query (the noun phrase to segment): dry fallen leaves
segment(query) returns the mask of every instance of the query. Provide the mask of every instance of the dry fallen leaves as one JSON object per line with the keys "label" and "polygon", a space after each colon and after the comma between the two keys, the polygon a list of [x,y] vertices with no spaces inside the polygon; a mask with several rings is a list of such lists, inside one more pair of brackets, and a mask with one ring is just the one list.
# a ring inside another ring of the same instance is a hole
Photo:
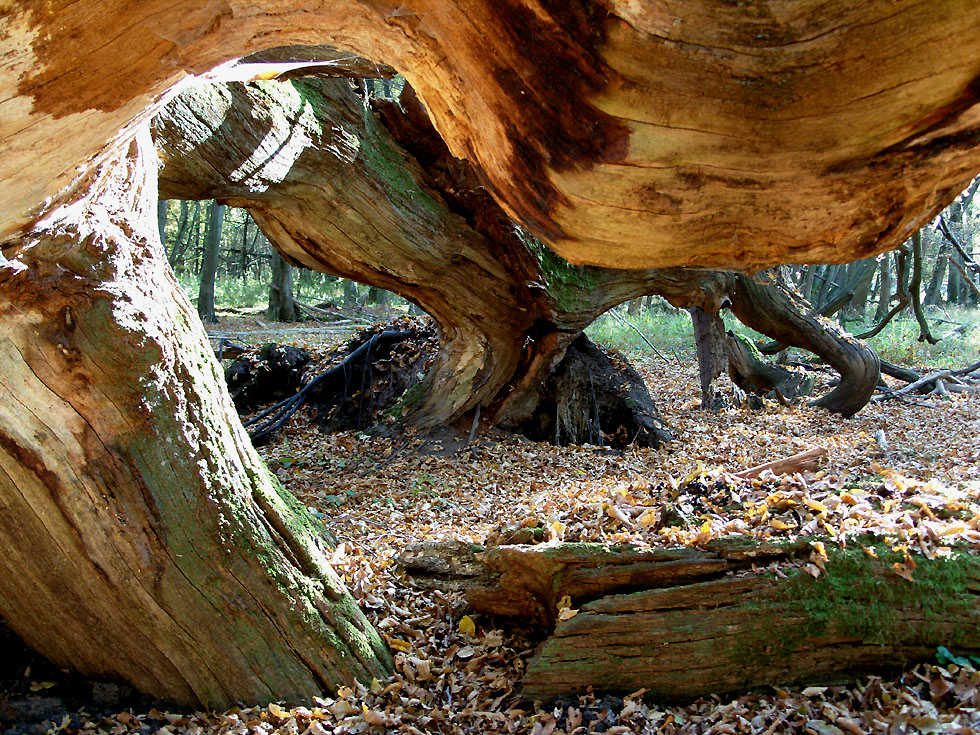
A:
{"label": "dry fallen leaves", "polygon": [[[397,671],[391,679],[351,689],[289,709],[280,704],[213,714],[136,714],[78,723],[81,733],[158,733],[162,735],[257,735],[274,732],[314,735],[387,731],[409,733],[818,733],[968,733],[980,728],[980,673],[968,667],[919,665],[893,681],[871,676],[848,686],[781,689],[723,700],[712,695],[675,708],[643,700],[641,691],[625,698],[587,694],[540,706],[520,701],[518,683],[533,646],[522,631],[468,612],[458,594],[413,589],[395,573],[391,560],[406,544],[447,539],[480,542],[497,527],[542,528],[542,541],[587,540],[655,546],[704,543],[716,536],[737,533],[763,538],[819,535],[829,545],[872,531],[904,549],[906,561],[894,572],[915,578],[913,555],[942,556],[957,539],[976,549],[980,543],[980,442],[979,399],[971,394],[956,394],[949,402],[925,397],[938,411],[893,401],[869,406],[849,421],[817,409],[768,405],[763,411],[732,410],[716,415],[699,412],[695,366],[640,361],[637,366],[679,439],[660,452],[635,448],[618,454],[594,447],[555,448],[515,439],[479,440],[460,452],[445,444],[410,439],[373,439],[354,433],[323,436],[298,414],[282,436],[262,451],[283,481],[343,543],[333,555],[334,566],[391,647]],[[738,481],[731,473],[817,445],[829,450],[829,463],[819,472]],[[819,575],[827,557],[825,545],[815,545],[806,570]],[[887,429],[887,447],[875,436]],[[569,599],[562,614],[575,614]]]}

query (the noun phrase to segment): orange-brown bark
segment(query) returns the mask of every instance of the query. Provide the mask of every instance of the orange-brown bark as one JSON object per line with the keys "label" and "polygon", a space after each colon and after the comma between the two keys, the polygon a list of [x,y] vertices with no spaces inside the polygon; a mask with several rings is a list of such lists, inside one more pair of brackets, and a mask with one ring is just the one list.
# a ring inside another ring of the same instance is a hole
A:
{"label": "orange-brown bark", "polygon": [[410,79],[453,153],[474,161],[498,202],[570,261],[615,267],[690,265],[749,268],[782,262],[844,261],[896,246],[956,195],[980,168],[980,12],[961,0],[868,0],[774,0],[762,4],[701,0],[680,5],[663,0],[543,2],[482,0],[373,2],[350,0],[316,5],[290,0],[267,7],[229,2],[58,0],[42,7],[27,3],[7,10],[0,20],[8,52],[0,63],[0,181],[5,199],[0,239],[16,238],[47,197],[56,195],[100,148],[181,77],[267,46],[326,42],[391,65]]}

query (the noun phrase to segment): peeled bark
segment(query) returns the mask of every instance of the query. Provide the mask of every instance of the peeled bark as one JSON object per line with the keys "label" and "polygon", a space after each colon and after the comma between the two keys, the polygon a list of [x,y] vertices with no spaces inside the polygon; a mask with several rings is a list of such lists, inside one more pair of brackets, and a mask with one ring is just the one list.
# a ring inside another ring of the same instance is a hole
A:
{"label": "peeled bark", "polygon": [[270,475],[251,446],[220,383],[220,370],[193,309],[170,271],[155,231],[155,168],[149,134],[142,133],[124,158],[98,169],[84,196],[23,240],[19,257],[0,266],[0,363],[4,377],[0,391],[0,614],[24,641],[53,662],[93,678],[122,679],[142,691],[189,706],[225,708],[235,703],[306,699],[344,683],[384,676],[392,664],[388,651],[329,566],[323,529]]}
{"label": "peeled bark", "polygon": [[[570,261],[612,267],[691,265],[750,268],[784,262],[853,260],[896,247],[964,189],[978,169],[980,14],[963,0],[776,1],[757,3],[697,0],[679,5],[665,0],[544,2],[483,0],[374,2],[349,0],[317,4],[288,0],[269,6],[148,0],[114,4],[104,0],[54,0],[39,11],[33,2],[11,6],[0,21],[8,52],[0,62],[0,181],[7,204],[0,216],[0,240],[14,239],[43,204],[74,179],[78,167],[185,74],[272,46],[327,43],[397,68],[418,91],[453,154],[474,161],[493,194],[508,212]],[[112,143],[118,150],[135,128],[130,127]]]}

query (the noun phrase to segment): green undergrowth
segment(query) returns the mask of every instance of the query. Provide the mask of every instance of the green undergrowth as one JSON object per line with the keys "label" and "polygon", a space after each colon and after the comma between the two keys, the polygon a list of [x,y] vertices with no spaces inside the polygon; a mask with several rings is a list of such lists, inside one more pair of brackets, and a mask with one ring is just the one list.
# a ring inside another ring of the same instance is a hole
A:
{"label": "green undergrowth", "polygon": [[[881,333],[867,341],[884,360],[903,365],[940,367],[960,367],[980,360],[980,310],[950,308],[945,312],[930,311],[930,320],[934,336],[945,338],[935,345],[917,341],[918,326],[913,317],[904,315],[891,321]],[[663,353],[694,356],[694,343],[691,319],[686,310],[676,310],[659,299],[654,306],[643,308],[638,314],[625,317],[652,343]],[[651,349],[635,330],[612,315],[604,314],[585,330],[594,341],[608,348],[635,353],[650,353]],[[747,338],[757,346],[770,341],[766,337],[746,328],[726,310],[722,314],[727,329]],[[793,359],[814,360],[814,356],[806,352],[791,349]],[[867,326],[849,324],[848,331],[858,333]],[[626,316],[626,306],[619,306],[616,313]],[[959,324],[960,330],[952,335]]]}

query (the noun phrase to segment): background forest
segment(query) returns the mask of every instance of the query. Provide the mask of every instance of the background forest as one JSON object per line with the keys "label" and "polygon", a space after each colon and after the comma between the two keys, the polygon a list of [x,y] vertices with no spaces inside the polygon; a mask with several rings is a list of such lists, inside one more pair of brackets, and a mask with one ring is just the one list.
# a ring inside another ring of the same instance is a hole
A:
{"label": "background forest", "polygon": [[[805,296],[819,314],[837,321],[844,330],[869,341],[883,359],[905,365],[967,362],[980,346],[980,271],[976,259],[980,229],[980,212],[974,202],[979,178],[943,214],[897,251],[842,265],[785,266],[779,269],[781,278]],[[375,317],[420,312],[415,306],[388,291],[285,263],[244,209],[228,207],[209,201],[160,201],[159,216],[160,230],[170,264],[206,322],[215,320],[215,314],[259,316],[262,321],[308,321],[311,329],[324,320],[336,321],[339,315],[324,314],[323,308],[337,307],[362,313],[358,325]],[[654,295],[632,301],[598,318],[586,332],[606,347],[630,350],[649,350],[648,338],[660,349],[690,352],[694,348],[689,316]],[[734,319],[728,319],[727,327],[757,336]]]}

